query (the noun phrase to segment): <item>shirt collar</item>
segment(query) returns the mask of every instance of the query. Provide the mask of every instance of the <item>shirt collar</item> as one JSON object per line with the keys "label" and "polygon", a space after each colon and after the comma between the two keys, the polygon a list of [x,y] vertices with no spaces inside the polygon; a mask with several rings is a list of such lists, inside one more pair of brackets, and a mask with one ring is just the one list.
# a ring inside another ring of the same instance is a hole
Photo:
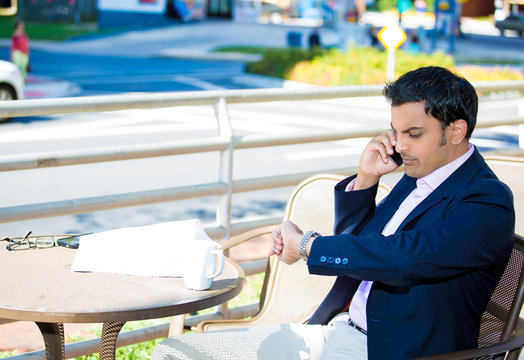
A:
{"label": "shirt collar", "polygon": [[417,180],[417,187],[425,186],[429,187],[433,191],[452,174],[463,164],[464,164],[469,157],[473,154],[474,150],[474,146],[470,143],[468,143],[468,151],[464,154],[458,158],[447,164],[435,170],[431,173]]}

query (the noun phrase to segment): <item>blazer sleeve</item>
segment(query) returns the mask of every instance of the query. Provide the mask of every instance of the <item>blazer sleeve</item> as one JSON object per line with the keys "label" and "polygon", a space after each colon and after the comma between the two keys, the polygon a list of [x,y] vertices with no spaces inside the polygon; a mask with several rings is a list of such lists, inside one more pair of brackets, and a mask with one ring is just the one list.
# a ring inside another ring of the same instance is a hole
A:
{"label": "blazer sleeve", "polygon": [[335,217],[333,234],[347,233],[358,234],[368,221],[373,217],[375,210],[375,199],[378,188],[378,183],[374,186],[370,188],[361,190],[346,191],[348,184],[357,176],[355,175],[342,181],[335,186],[335,196],[334,211]]}
{"label": "blazer sleeve", "polygon": [[[403,286],[411,285],[419,281],[456,276],[477,269],[489,266],[510,253],[513,241],[514,223],[515,218],[511,193],[507,187],[495,178],[471,182],[453,196],[443,196],[438,203],[428,206],[428,210],[403,226],[401,230],[390,236],[384,236],[377,232],[372,232],[365,235],[357,235],[348,233],[316,238],[310,251],[308,263],[310,273],[324,275],[348,275],[354,278],[363,280],[380,281],[388,285]],[[342,219],[343,223],[347,224],[347,219]]]}

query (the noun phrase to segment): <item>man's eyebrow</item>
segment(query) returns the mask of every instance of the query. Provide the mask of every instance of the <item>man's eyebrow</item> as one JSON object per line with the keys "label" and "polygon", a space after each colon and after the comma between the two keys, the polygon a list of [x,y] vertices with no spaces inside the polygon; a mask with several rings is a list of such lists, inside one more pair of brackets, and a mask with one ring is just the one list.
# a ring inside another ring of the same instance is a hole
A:
{"label": "man's eyebrow", "polygon": [[[423,130],[425,128],[421,127],[418,127],[415,126],[411,127],[401,131],[401,133],[409,133],[411,131]],[[396,134],[397,130],[395,130],[391,122],[390,124],[391,128]]]}
{"label": "man's eyebrow", "polygon": [[410,128],[403,130],[402,133],[408,133],[412,131],[423,130],[423,127],[410,127]]}

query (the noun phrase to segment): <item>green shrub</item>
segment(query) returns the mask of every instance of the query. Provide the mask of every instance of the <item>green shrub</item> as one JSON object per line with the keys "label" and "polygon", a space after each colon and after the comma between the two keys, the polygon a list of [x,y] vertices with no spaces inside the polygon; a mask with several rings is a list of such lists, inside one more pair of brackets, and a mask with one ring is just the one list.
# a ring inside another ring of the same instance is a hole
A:
{"label": "green shrub", "polygon": [[295,65],[300,62],[310,60],[324,52],[320,49],[310,49],[312,50],[297,48],[289,48],[285,49],[277,48],[269,48],[263,52],[263,60],[255,62],[249,63],[246,66],[246,72],[258,74],[268,75],[280,78],[286,78],[286,76]]}
{"label": "green shrub", "polygon": [[[326,50],[285,49],[272,49],[265,52],[262,60],[248,64],[245,71],[321,86],[336,86],[374,84],[382,84],[386,83],[387,61],[387,52],[370,47],[351,47],[347,52],[336,49]],[[524,79],[524,75],[520,71],[502,67],[456,66],[453,57],[438,51],[431,54],[421,53],[412,53],[398,49],[395,56],[395,78],[411,70],[421,67],[435,65],[448,68],[462,75],[471,81],[504,80]]]}

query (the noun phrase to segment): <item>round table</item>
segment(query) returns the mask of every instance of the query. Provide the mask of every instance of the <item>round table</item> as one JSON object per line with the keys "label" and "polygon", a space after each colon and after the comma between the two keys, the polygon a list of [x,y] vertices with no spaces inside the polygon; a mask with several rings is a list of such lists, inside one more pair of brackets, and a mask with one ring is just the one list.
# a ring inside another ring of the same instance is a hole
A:
{"label": "round table", "polygon": [[65,359],[63,323],[104,323],[100,345],[100,359],[114,359],[117,335],[126,321],[150,319],[189,313],[221,304],[239,294],[243,286],[245,274],[237,264],[227,258],[223,273],[215,278],[211,288],[204,291],[194,291],[185,288],[182,278],[133,276],[103,273],[73,272],[70,269],[76,250],[60,247],[14,251],[7,251],[5,246],[0,246],[0,281],[2,288],[0,295],[0,318],[36,322],[44,338],[46,349],[46,359]]}

